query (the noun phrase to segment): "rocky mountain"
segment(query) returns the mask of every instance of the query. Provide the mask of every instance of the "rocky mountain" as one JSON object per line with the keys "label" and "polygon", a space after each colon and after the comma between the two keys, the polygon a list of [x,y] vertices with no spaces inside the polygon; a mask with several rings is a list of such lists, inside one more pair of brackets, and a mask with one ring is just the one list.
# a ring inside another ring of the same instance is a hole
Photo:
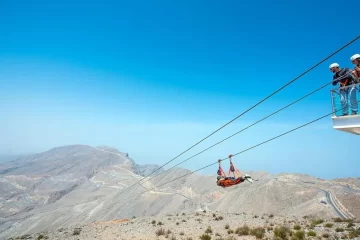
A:
{"label": "rocky mountain", "polygon": [[[223,189],[215,184],[216,176],[202,176],[196,173],[177,179],[191,171],[175,167],[169,171],[160,170],[149,178],[143,178],[159,167],[155,165],[138,165],[128,154],[106,146],[93,147],[85,145],[73,145],[55,148],[48,151],[8,162],[0,165],[0,238],[7,238],[11,236],[57,229],[74,227],[95,222],[108,221],[125,218],[153,216],[159,216],[181,212],[189,214],[200,210],[238,213],[243,212],[250,214],[274,214],[285,217],[302,217],[306,215],[347,218],[360,217],[359,211],[360,193],[356,184],[344,183],[340,179],[328,181],[301,174],[283,174],[274,175],[264,172],[248,172],[257,180],[253,183],[245,182],[235,187]],[[131,187],[141,179],[144,179],[141,184]]]}

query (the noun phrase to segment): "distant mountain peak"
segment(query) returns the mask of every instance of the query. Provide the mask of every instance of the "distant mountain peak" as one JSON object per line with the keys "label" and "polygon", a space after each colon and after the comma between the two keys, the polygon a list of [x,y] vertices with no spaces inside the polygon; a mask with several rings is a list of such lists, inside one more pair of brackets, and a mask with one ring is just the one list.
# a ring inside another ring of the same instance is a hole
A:
{"label": "distant mountain peak", "polygon": [[65,151],[70,150],[68,151],[79,150],[88,149],[92,148],[92,147],[88,145],[78,144],[74,144],[70,145],[65,145],[57,147],[52,148],[47,151],[47,152],[56,151]]}
{"label": "distant mountain peak", "polygon": [[120,152],[117,148],[104,145],[100,145],[100,146],[95,147],[98,149],[104,150],[110,152],[117,153],[119,154],[123,152]]}

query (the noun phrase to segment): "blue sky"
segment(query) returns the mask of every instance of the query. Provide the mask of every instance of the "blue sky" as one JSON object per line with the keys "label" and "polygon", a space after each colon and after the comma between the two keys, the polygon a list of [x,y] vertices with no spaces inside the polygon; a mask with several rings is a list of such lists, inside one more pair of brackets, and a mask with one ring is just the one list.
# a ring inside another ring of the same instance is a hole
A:
{"label": "blue sky", "polygon": [[[44,151],[60,145],[74,144],[109,145],[128,153],[139,163],[164,163],[277,89],[358,35],[350,11],[337,11],[340,2],[330,1],[190,1],[64,1],[56,2],[44,1],[0,1],[0,113],[0,154],[18,154]],[[359,141],[357,136],[333,130],[330,117],[234,158],[238,168],[246,171],[293,172],[306,173],[325,178],[352,176],[359,178],[358,155],[352,144]],[[192,170],[270,138],[330,112],[329,86],[305,100],[182,165]],[[305,76],[169,165],[170,166],[237,131],[331,80],[332,75],[328,69],[329,63],[338,62],[341,66],[352,67],[349,57],[360,50],[359,40]],[[358,10],[360,2],[343,1],[340,6]],[[216,166],[203,172],[207,174],[216,172]]]}

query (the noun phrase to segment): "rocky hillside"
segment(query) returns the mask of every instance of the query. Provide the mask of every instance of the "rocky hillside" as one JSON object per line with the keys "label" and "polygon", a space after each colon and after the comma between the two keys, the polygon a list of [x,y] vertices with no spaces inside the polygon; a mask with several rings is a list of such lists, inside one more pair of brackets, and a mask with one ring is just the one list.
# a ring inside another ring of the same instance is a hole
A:
{"label": "rocky hillside", "polygon": [[343,221],[339,219],[324,218],[317,218],[312,216],[296,217],[287,217],[265,214],[261,215],[249,214],[242,212],[233,212],[229,213],[221,212],[217,212],[199,211],[199,212],[187,214],[183,213],[174,214],[160,215],[153,217],[144,217],[129,219],[118,219],[110,221],[100,222],[95,222],[88,224],[70,228],[61,228],[51,231],[46,231],[37,233],[18,236],[13,236],[13,239],[52,239],[56,240],[65,239],[77,240],[100,239],[108,240],[123,239],[141,239],[145,240],[162,239],[169,239],[174,240],[178,239],[191,240],[199,239],[204,240],[225,240],[247,239],[251,240],[262,239],[293,240],[316,239],[355,239],[360,237],[360,226],[359,222],[353,221]]}
{"label": "rocky hillside", "polygon": [[[356,186],[338,181],[327,181],[306,175],[285,173],[274,175],[264,172],[252,172],[248,173],[258,180],[253,183],[245,182],[235,187],[223,189],[215,184],[216,176],[204,176],[193,174],[169,183],[168,182],[190,172],[189,170],[177,168],[166,172],[129,190],[127,189],[159,166],[153,165],[138,165],[127,154],[105,146],[95,147],[79,145],[61,147],[0,165],[0,186],[2,190],[0,194],[0,238],[34,233],[62,228],[71,228],[97,222],[111,221],[115,219],[166,215],[180,212],[191,214],[197,211],[242,212],[255,215],[274,214],[280,217],[290,217],[301,218],[306,215],[311,215],[324,218],[341,217],[360,217],[358,210],[360,195]],[[162,170],[152,176],[159,174]],[[152,192],[147,190],[153,188]]]}

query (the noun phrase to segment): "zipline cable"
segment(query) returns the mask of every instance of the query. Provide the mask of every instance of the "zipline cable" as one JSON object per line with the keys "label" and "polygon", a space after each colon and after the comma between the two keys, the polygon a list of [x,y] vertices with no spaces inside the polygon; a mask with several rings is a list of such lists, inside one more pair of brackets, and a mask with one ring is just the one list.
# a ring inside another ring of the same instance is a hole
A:
{"label": "zipline cable", "polygon": [[356,41],[360,38],[360,35],[359,35],[341,47],[310,68],[293,79],[268,96],[263,99],[259,102],[242,113],[225,124],[204,138],[181,153],[175,157],[159,167],[148,175],[144,177],[129,187],[124,190],[120,192],[120,194],[125,192],[133,187],[145,179],[165,166],[196,146],[208,138],[228,125],[251,110],[277,93],[297,80],[330,58]]}
{"label": "zipline cable", "polygon": [[[306,126],[325,118],[343,109],[345,109],[345,107],[332,112],[325,115],[300,126],[297,127],[286,132],[269,139],[253,146],[234,154],[232,154],[232,157],[242,154],[250,150],[260,146],[271,141],[295,131]],[[199,171],[219,163],[217,160],[216,162],[210,164],[186,174],[171,180],[165,183],[155,186],[154,187],[149,189],[134,196],[128,198],[137,197],[141,195],[158,187],[160,187],[167,184],[177,180],[195,173]],[[223,161],[228,159],[228,157],[221,159],[219,161]],[[359,101],[358,101],[350,105],[356,104],[360,102],[360,99]]]}
{"label": "zipline cable", "polygon": [[278,113],[291,106],[300,101],[317,92],[324,88],[337,79],[334,79],[334,80],[326,84],[311,92],[291,103],[272,113],[252,124],[244,128],[230,136],[216,143],[211,146],[192,156],[188,158],[168,169],[146,180],[145,182],[149,181],[165,173],[178,166],[195,157],[218,145],[223,142],[246,130],[265,120],[270,117]]}

